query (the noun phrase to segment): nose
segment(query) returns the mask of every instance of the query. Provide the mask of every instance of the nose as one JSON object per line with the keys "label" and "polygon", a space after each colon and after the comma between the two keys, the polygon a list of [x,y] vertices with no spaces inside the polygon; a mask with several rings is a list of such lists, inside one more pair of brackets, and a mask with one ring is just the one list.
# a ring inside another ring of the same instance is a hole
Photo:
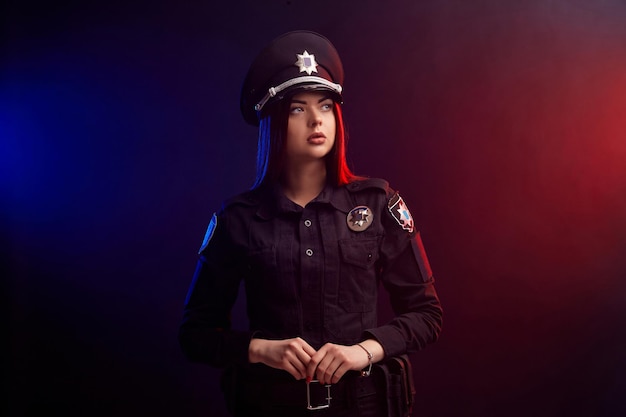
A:
{"label": "nose", "polygon": [[322,124],[322,120],[321,113],[318,109],[312,109],[309,114],[309,122],[311,127],[315,127]]}

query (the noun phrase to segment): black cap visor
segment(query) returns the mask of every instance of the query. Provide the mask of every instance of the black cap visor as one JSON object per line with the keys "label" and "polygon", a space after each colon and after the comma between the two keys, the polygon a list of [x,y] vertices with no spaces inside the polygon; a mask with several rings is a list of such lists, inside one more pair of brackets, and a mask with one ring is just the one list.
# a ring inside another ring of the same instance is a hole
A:
{"label": "black cap visor", "polygon": [[258,112],[262,111],[263,107],[268,103],[279,100],[288,95],[292,95],[300,91],[328,91],[332,93],[333,100],[340,102],[343,100],[341,94],[342,90],[342,86],[317,76],[303,76],[288,80],[275,87],[270,87],[265,96],[255,105],[254,109]]}

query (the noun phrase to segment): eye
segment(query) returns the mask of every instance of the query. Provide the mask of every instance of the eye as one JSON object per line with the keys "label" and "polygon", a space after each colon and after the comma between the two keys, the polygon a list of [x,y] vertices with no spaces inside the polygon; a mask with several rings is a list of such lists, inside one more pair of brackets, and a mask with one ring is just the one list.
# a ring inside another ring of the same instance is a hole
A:
{"label": "eye", "polygon": [[327,111],[332,110],[332,106],[333,107],[332,101],[330,101],[322,103],[321,108],[322,110]]}
{"label": "eye", "polygon": [[290,113],[293,114],[302,113],[304,111],[303,107],[297,106],[292,106],[290,109]]}

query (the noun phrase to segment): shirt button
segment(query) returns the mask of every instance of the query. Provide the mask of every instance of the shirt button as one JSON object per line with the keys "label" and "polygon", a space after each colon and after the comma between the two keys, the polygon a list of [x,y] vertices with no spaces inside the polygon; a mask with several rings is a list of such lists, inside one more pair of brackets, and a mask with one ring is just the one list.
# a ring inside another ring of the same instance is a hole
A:
{"label": "shirt button", "polygon": [[312,223],[309,219],[306,219],[304,222],[304,223],[306,227],[310,227]]}
{"label": "shirt button", "polygon": [[308,250],[307,248],[305,252],[307,256],[311,257],[313,254],[313,250],[309,248]]}

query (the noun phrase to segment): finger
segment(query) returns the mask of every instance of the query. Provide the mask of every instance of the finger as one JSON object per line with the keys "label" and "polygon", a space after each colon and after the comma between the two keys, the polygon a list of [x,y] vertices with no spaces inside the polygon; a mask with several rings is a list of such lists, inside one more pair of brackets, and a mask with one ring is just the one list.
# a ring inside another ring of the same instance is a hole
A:
{"label": "finger", "polygon": [[314,379],[316,378],[317,369],[319,364],[326,354],[327,349],[325,344],[322,348],[312,355],[308,364],[307,369],[307,378],[310,377]]}
{"label": "finger", "polygon": [[287,368],[292,369],[290,372],[296,379],[301,379],[306,377],[306,367],[301,361],[297,354],[295,352],[287,351],[283,360],[282,361],[283,365],[283,369],[287,370]]}
{"label": "finger", "polygon": [[333,374],[340,364],[342,360],[336,356],[336,350],[331,349],[326,352],[324,358],[320,362],[317,367],[316,374],[317,378],[323,383],[331,383]]}
{"label": "finger", "polygon": [[332,377],[332,383],[334,384],[339,382],[339,381],[345,374],[349,369],[346,362],[344,362],[336,369]]}
{"label": "finger", "polygon": [[294,360],[296,360],[300,366],[297,367],[302,371],[303,375],[306,375],[307,370],[307,366],[308,366],[311,359],[311,356],[301,349],[297,350],[298,351],[293,352],[294,356]]}
{"label": "finger", "polygon": [[317,379],[324,383],[331,383],[333,372],[340,364],[343,361],[341,353],[341,346],[328,343],[324,345],[312,359],[313,360],[320,359],[315,372]]}
{"label": "finger", "polygon": [[307,374],[307,367],[309,363],[310,359],[310,355],[304,350],[303,340],[299,340],[296,346],[291,348],[287,353],[288,357],[294,367],[297,368],[300,373],[302,378],[305,378]]}
{"label": "finger", "polygon": [[325,356],[324,360],[318,365],[317,374],[320,380],[327,384],[332,383],[334,373],[338,369],[341,364],[341,360],[329,354]]}
{"label": "finger", "polygon": [[[288,356],[285,361],[292,370],[290,373],[297,379],[301,379],[306,378],[306,364],[302,363],[302,361],[299,356],[298,351],[293,352],[287,352]],[[301,352],[300,352],[300,355],[307,355]]]}
{"label": "finger", "polygon": [[314,379],[319,362],[319,359],[317,359],[317,353],[310,358],[306,370],[306,375],[308,381],[310,379],[308,378]]}
{"label": "finger", "polygon": [[312,354],[313,356],[316,352],[307,342],[302,339],[298,337],[294,339],[295,345],[291,345],[293,349],[292,348],[291,352],[294,356],[294,361],[293,365],[298,369],[301,374],[301,378],[306,378],[308,374],[307,373],[307,367],[309,364]]}
{"label": "finger", "polygon": [[310,357],[311,357],[317,353],[317,351],[304,340],[302,339],[300,339],[302,343],[301,346],[304,352]]}
{"label": "finger", "polygon": [[296,380],[300,380],[304,377],[303,372],[296,367],[292,362],[287,362],[284,367],[283,369],[291,374]]}

